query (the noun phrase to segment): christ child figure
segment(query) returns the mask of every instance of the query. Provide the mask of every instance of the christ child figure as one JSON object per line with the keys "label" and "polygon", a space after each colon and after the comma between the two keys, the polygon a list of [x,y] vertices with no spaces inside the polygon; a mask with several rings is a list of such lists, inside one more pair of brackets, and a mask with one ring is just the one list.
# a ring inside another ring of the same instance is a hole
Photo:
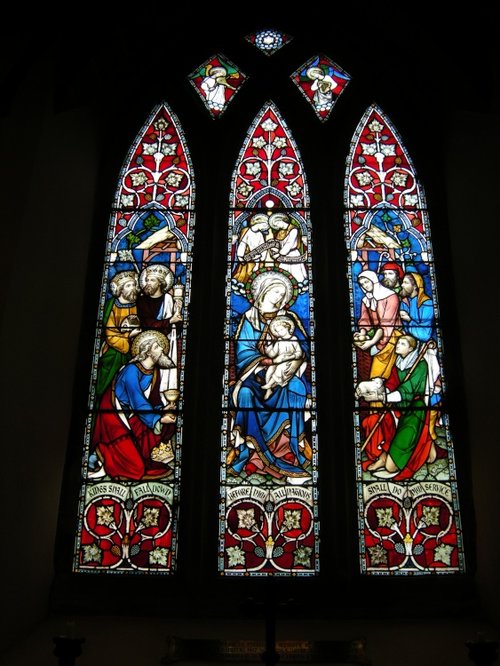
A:
{"label": "christ child figure", "polygon": [[263,344],[263,350],[267,357],[264,363],[267,367],[265,378],[265,384],[261,387],[265,389],[264,400],[268,399],[276,386],[286,386],[305,360],[304,352],[297,338],[294,334],[295,325],[291,317],[278,316],[269,323],[270,334]]}

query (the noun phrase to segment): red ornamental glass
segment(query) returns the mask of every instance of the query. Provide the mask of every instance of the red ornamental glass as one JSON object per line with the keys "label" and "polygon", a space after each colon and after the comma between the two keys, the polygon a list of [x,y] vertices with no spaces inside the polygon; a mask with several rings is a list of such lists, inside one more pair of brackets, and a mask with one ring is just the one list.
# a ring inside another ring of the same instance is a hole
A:
{"label": "red ornamental glass", "polygon": [[410,158],[395,128],[378,107],[372,105],[366,111],[353,136],[345,177],[345,230],[352,330],[352,363],[355,399],[354,428],[358,496],[360,563],[362,573],[403,575],[465,572],[453,444],[448,414],[443,408],[443,398],[446,394],[437,288],[429,221],[424,192]]}
{"label": "red ornamental glass", "polygon": [[328,119],[339,97],[348,84],[351,78],[349,74],[325,55],[318,55],[310,59],[300,67],[290,77],[303,96],[310,104],[319,119],[323,122]]}
{"label": "red ornamental glass", "polygon": [[201,65],[187,77],[213,118],[220,117],[248,77],[233,63],[223,55],[214,55]]}

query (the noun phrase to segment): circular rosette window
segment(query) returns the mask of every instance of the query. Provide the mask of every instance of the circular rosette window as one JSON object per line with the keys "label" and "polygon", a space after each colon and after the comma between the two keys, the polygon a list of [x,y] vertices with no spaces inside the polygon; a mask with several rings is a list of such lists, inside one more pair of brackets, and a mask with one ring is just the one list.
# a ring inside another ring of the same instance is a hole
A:
{"label": "circular rosette window", "polygon": [[172,536],[171,532],[172,516],[171,507],[164,501],[156,497],[143,498],[135,504],[130,521],[130,535],[128,548],[130,564],[135,568],[146,569],[169,569],[171,565],[171,558]]}
{"label": "circular rosette window", "polygon": [[118,565],[126,556],[123,550],[123,541],[126,535],[126,524],[125,509],[117,499],[102,496],[88,503],[85,509],[82,534],[81,559],[82,566],[89,568],[112,567]]}

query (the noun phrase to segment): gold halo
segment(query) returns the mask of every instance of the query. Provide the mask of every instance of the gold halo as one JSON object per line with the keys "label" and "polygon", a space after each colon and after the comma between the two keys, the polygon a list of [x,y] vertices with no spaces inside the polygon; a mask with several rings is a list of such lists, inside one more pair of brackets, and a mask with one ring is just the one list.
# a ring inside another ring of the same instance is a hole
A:
{"label": "gold halo", "polygon": [[145,279],[148,274],[151,274],[155,276],[161,275],[166,283],[166,287],[165,291],[167,291],[173,286],[174,280],[174,276],[171,270],[167,267],[161,264],[150,264],[143,269],[140,274],[139,281],[140,287],[143,288],[145,283]]}
{"label": "gold halo", "polygon": [[168,355],[170,346],[168,339],[164,334],[159,331],[151,330],[140,332],[134,339],[132,346],[132,354],[135,358],[139,353],[139,348],[142,342],[149,340],[155,341],[161,346],[164,351],[164,353]]}
{"label": "gold halo", "polygon": [[313,66],[308,69],[306,75],[307,73],[308,78],[315,80],[316,79],[321,79],[325,77],[323,70],[319,67],[315,67]]}
{"label": "gold halo", "polygon": [[213,66],[211,70],[209,75],[212,77],[220,76],[224,76],[227,74],[227,70],[224,67],[220,66]]}
{"label": "gold halo", "polygon": [[273,224],[277,219],[281,219],[288,223],[289,223],[289,217],[286,213],[282,212],[276,212],[271,215],[269,219],[269,225],[272,229],[276,229],[273,225]]}
{"label": "gold halo", "polygon": [[250,289],[252,303],[256,301],[257,294],[263,283],[273,281],[281,283],[285,288],[286,292],[285,297],[285,303],[290,305],[294,296],[294,292],[293,285],[290,279],[282,272],[272,270],[259,273],[255,276],[251,282]]}
{"label": "gold halo", "polygon": [[279,323],[286,322],[291,324],[293,328],[289,331],[292,335],[295,329],[295,323],[291,317],[289,316],[284,315],[280,315],[276,317],[269,323],[269,327],[272,333],[275,334],[274,328],[277,323]]}
{"label": "gold halo", "polygon": [[110,283],[118,285],[129,280],[133,280],[137,281],[138,275],[135,271],[122,271],[117,273],[110,279]]}
{"label": "gold halo", "polygon": [[268,223],[268,216],[264,213],[256,213],[250,217],[249,222],[250,226],[254,226],[254,225],[259,223],[260,222],[264,222]]}

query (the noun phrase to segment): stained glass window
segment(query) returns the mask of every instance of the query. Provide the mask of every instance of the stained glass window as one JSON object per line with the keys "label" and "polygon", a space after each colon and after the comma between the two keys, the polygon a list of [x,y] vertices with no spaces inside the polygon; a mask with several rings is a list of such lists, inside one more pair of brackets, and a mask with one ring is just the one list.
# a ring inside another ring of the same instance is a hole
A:
{"label": "stained glass window", "polygon": [[265,29],[251,34],[246,37],[246,40],[258,48],[263,53],[269,56],[275,53],[294,38],[280,31],[272,29]]}
{"label": "stained glass window", "polygon": [[312,575],[318,571],[317,460],[314,326],[311,274],[311,236],[307,185],[299,153],[290,132],[273,103],[269,102],[263,108],[250,127],[237,161],[231,185],[229,225],[225,331],[225,365],[223,403],[219,572],[226,575]]}
{"label": "stained glass window", "polygon": [[345,196],[346,216],[345,224],[353,340],[352,362],[355,394],[354,430],[355,438],[361,571],[370,574],[411,574],[463,572],[465,568],[463,552],[453,444],[445,405],[446,387],[443,369],[443,346],[440,325],[434,259],[425,196],[405,147],[388,118],[375,105],[367,110],[354,135],[347,163]]}
{"label": "stained glass window", "polygon": [[228,59],[221,55],[215,55],[206,61],[190,74],[188,78],[202,100],[207,109],[214,118],[219,117],[223,114],[228,105],[247,78],[247,77],[239,68]]}
{"label": "stained glass window", "polygon": [[332,110],[340,95],[345,89],[351,78],[342,68],[325,55],[319,55],[311,58],[294,72],[290,77],[296,85],[306,100],[310,103],[316,114],[321,121],[326,121],[330,115]]}
{"label": "stained glass window", "polygon": [[153,110],[131,147],[120,174],[109,225],[90,386],[89,408],[85,431],[78,532],[75,546],[74,571],[141,572],[170,573],[176,568],[177,533],[187,310],[190,295],[191,261],[194,220],[194,193],[193,172],[185,140],[177,118],[164,103]]}

